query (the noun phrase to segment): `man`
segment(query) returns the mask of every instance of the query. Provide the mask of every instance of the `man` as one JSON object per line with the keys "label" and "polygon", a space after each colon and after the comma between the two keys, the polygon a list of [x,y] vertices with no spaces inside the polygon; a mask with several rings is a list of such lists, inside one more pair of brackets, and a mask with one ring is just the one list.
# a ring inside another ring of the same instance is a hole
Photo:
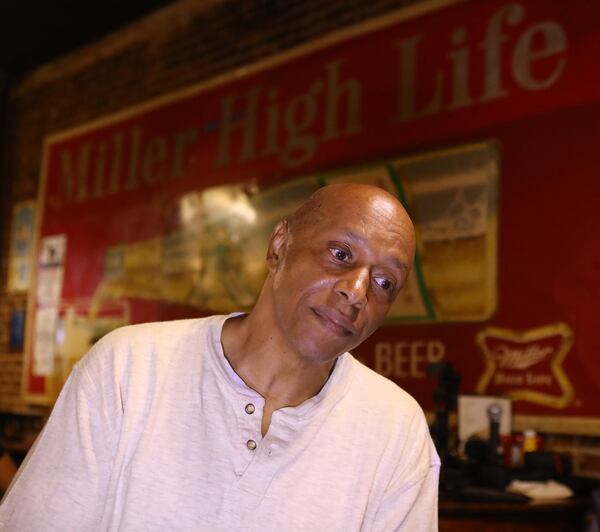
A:
{"label": "man", "polygon": [[364,185],[333,185],[318,190],[289,220],[280,222],[272,234],[267,253],[268,276],[252,313],[124,327],[104,337],[76,367],[63,390],[53,413],[0,510],[1,530],[86,531],[240,530],[249,531],[427,531],[437,529],[437,484],[439,464],[422,411],[413,399],[395,385],[359,363],[347,352],[365,340],[381,323],[407,276],[414,257],[415,237],[411,221],[397,199],[380,189]]}

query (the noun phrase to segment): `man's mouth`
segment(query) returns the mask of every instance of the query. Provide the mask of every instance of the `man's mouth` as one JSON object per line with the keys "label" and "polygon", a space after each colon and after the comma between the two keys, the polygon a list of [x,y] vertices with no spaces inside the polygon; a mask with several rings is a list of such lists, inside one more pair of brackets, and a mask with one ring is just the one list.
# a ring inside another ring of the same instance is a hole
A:
{"label": "man's mouth", "polygon": [[341,337],[345,337],[357,334],[356,329],[351,321],[337,311],[327,307],[311,308],[321,324],[336,335]]}

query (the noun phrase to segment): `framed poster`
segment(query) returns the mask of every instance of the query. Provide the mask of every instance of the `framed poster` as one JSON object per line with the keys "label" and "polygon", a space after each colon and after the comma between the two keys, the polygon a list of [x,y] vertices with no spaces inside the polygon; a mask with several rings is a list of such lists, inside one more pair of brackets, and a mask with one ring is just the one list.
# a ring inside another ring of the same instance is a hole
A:
{"label": "framed poster", "polygon": [[[600,234],[600,221],[589,198],[598,192],[600,97],[600,31],[592,22],[600,17],[600,4],[577,0],[564,9],[557,2],[427,1],[209,81],[46,139],[39,200],[37,266],[28,315],[24,385],[28,401],[51,402],[60,386],[57,333],[83,329],[61,326],[64,306],[76,301],[78,320],[85,330],[102,330],[96,308],[120,308],[104,320],[112,325],[189,317],[250,308],[265,273],[261,259],[271,227],[317,187],[338,180],[367,181],[386,187],[405,202],[418,227],[418,256],[411,279],[387,323],[354,352],[357,357],[410,392],[429,411],[435,382],[427,376],[427,363],[448,360],[462,373],[461,394],[507,395],[512,400],[513,426],[600,435],[600,375],[595,355],[600,349],[595,308],[600,295],[597,279],[600,247],[590,245],[589,235]],[[35,327],[38,319],[42,331],[54,330],[54,365],[44,358],[44,337]],[[35,363],[36,338],[41,346],[41,371]],[[66,345],[85,345],[69,338]]]}

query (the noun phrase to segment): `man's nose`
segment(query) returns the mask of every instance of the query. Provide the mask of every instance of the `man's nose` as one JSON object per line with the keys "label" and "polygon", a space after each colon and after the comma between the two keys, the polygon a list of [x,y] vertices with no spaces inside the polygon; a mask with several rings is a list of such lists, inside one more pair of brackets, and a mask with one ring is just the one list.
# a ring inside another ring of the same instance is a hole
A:
{"label": "man's nose", "polygon": [[370,273],[367,267],[361,268],[354,268],[344,273],[336,283],[335,288],[335,292],[348,300],[348,303],[358,308],[362,308],[366,304],[370,278]]}

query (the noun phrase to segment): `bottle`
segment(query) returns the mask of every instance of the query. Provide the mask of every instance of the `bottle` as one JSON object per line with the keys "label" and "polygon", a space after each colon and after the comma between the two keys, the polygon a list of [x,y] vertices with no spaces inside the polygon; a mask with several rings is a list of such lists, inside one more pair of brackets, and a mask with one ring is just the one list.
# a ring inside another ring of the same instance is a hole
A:
{"label": "bottle", "polygon": [[524,453],[529,452],[533,452],[538,450],[537,434],[535,430],[529,429],[524,431],[524,435],[523,450]]}

